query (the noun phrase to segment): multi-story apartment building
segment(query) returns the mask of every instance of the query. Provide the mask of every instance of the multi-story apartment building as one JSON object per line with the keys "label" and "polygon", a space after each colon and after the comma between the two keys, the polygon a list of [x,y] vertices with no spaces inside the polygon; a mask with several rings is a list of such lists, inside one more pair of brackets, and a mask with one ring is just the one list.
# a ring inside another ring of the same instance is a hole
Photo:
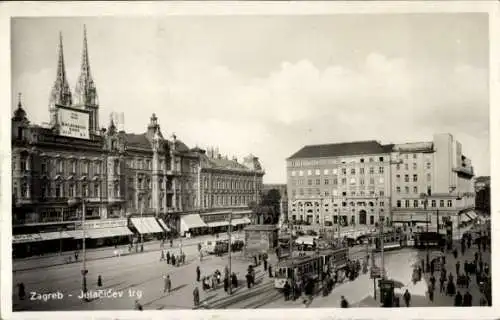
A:
{"label": "multi-story apartment building", "polygon": [[292,221],[306,221],[310,224],[322,226],[337,225],[339,219],[341,225],[374,225],[381,220],[385,220],[387,225],[418,225],[423,223],[436,227],[438,214],[442,225],[443,217],[450,217],[456,227],[462,222],[461,214],[472,208],[474,201],[474,192],[472,182],[473,170],[469,159],[462,155],[461,144],[453,139],[450,134],[435,134],[432,142],[383,145],[376,141],[367,141],[322,145],[306,146],[287,159],[287,184],[289,195],[289,216]]}
{"label": "multi-story apartment building", "polygon": [[[208,157],[203,149],[188,147],[174,135],[169,139],[164,138],[156,115],[152,115],[144,133],[138,134],[128,133],[123,130],[123,118],[119,124],[112,118],[107,128],[99,127],[99,103],[96,86],[91,74],[85,30],[81,69],[74,96],[70,90],[65,71],[62,37],[60,36],[56,79],[50,95],[49,105],[50,123],[46,125],[31,124],[20,98],[12,120],[12,204],[14,244],[34,244],[45,239],[49,245],[62,238],[77,240],[82,238],[81,210],[85,201],[85,212],[87,236],[99,242],[106,237],[128,237],[132,233],[129,228],[140,233],[158,233],[167,231],[188,232],[213,232],[209,222],[204,223],[202,214],[210,211],[226,209],[233,213],[233,224],[237,226],[249,224],[247,203],[255,201],[262,187],[263,170],[257,157],[251,155],[245,158],[242,164],[216,156]],[[71,206],[69,199],[78,199],[79,205]],[[198,223],[189,223],[189,219]]]}

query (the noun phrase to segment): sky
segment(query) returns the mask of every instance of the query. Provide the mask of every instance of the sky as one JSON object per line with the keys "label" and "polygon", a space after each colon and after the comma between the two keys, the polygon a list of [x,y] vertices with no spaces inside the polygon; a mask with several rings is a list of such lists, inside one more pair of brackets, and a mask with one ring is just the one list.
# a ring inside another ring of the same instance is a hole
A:
{"label": "sky", "polygon": [[16,106],[19,91],[31,123],[49,122],[48,104],[49,94],[56,76],[58,36],[62,31],[67,75],[73,93],[79,72],[83,37],[83,25],[86,24],[91,70],[99,95],[101,125],[108,126],[110,112],[123,112],[125,131],[144,133],[152,113],[156,113],[164,136],[170,137],[173,133],[190,147],[217,146],[222,154],[241,159],[250,153],[258,156],[266,171],[264,183],[286,183],[286,159],[305,145],[367,140],[394,143],[431,141],[434,133],[449,132],[462,144],[464,154],[471,159],[477,175],[490,175],[489,123],[488,15],[479,13],[436,14],[405,14],[269,16],[181,16],[134,18],[116,17],[72,18],[17,18],[12,20],[12,111]]}

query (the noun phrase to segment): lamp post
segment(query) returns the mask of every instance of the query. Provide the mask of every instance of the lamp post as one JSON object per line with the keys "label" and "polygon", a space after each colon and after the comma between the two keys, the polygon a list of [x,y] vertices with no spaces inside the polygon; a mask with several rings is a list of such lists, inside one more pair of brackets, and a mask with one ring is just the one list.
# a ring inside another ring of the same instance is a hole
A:
{"label": "lamp post", "polygon": [[[231,276],[232,272],[231,255],[232,250],[231,246],[232,234],[232,211],[230,211],[229,216],[228,235],[229,240],[228,247],[228,273],[227,277],[229,293],[231,296],[232,292],[232,287]],[[182,247],[181,245],[181,249],[182,251]]]}
{"label": "lamp post", "polygon": [[60,235],[59,240],[59,255],[62,255],[62,227],[59,227],[59,231]]}
{"label": "lamp post", "polygon": [[85,224],[86,208],[86,199],[80,198],[75,198],[68,200],[68,205],[73,206],[77,205],[81,203],[82,207],[82,216],[81,220],[83,233],[82,246],[82,268],[81,272],[82,276],[82,289],[84,296],[84,301],[88,301],[88,298],[86,297],[87,289],[87,280],[86,278],[88,271],[86,268],[86,228]]}
{"label": "lamp post", "polygon": [[[140,219],[141,217],[141,225],[143,228],[143,222],[144,224],[143,217],[144,201],[143,199],[141,202]],[[141,248],[141,252],[145,251],[144,250],[143,243],[143,230],[141,230],[140,235]]]}

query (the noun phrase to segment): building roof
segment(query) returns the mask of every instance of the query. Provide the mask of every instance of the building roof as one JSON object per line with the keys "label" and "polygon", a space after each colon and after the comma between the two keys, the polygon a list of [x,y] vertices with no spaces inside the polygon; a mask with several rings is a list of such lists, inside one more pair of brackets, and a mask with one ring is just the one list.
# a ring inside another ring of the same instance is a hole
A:
{"label": "building roof", "polygon": [[310,158],[333,157],[342,156],[360,155],[371,154],[378,154],[391,152],[394,145],[391,144],[387,145],[382,145],[373,139],[372,141],[365,141],[341,143],[331,144],[313,145],[305,146],[287,159]]}
{"label": "building roof", "polygon": [[205,168],[220,169],[232,170],[245,171],[250,171],[250,169],[242,164],[237,162],[238,161],[222,158],[211,158],[207,156],[205,156],[205,161],[201,162],[203,163]]}
{"label": "building roof", "polygon": [[147,149],[151,149],[151,144],[147,138],[145,133],[141,134],[139,134],[125,133],[126,146],[143,148]]}

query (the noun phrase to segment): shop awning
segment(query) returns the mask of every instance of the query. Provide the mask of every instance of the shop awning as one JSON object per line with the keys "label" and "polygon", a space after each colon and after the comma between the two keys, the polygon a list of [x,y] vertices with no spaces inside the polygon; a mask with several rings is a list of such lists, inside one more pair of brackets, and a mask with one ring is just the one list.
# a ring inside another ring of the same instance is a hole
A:
{"label": "shop awning", "polygon": [[85,232],[87,232],[87,237],[90,238],[95,239],[111,237],[120,236],[125,236],[133,234],[128,228],[129,227],[115,227],[111,228],[105,228],[89,229]]}
{"label": "shop awning", "polygon": [[467,222],[471,221],[471,218],[466,214],[462,214],[460,218],[462,222]]}
{"label": "shop awning", "polygon": [[[71,231],[67,231],[67,232],[72,238],[77,239],[83,239],[83,230],[69,230]],[[87,231],[86,234],[86,238],[89,238],[89,235]]]}
{"label": "shop awning", "polygon": [[468,212],[468,215],[472,218],[470,219],[474,219],[478,218],[478,216],[476,212],[472,210]]}
{"label": "shop awning", "polygon": [[166,224],[163,219],[158,219],[158,221],[163,228],[166,232],[170,232],[171,231],[170,229]]}
{"label": "shop awning", "polygon": [[244,218],[233,219],[231,222],[232,225],[234,226],[246,224],[250,224],[251,222],[251,221],[248,217],[244,217]]}
{"label": "shop awning", "polygon": [[189,215],[181,216],[181,223],[182,225],[183,223],[184,227],[183,229],[187,230],[196,228],[207,227],[207,225],[201,218],[199,214],[187,214]]}
{"label": "shop awning", "polygon": [[41,239],[41,241],[55,240],[62,239],[72,238],[72,236],[66,232],[65,231],[61,231],[61,232],[45,232],[40,233]]}
{"label": "shop awning", "polygon": [[12,242],[15,244],[25,243],[41,241],[41,237],[40,234],[36,233],[38,234],[23,234],[13,235],[12,238]]}
{"label": "shop awning", "polygon": [[160,233],[164,232],[155,218],[156,217],[133,217],[135,218],[131,218],[131,220],[134,226],[135,226],[139,233],[143,234],[156,233]]}
{"label": "shop awning", "polygon": [[212,227],[227,226],[229,225],[229,221],[217,221],[213,222],[209,222],[207,223],[208,227]]}
{"label": "shop awning", "polygon": [[468,211],[470,212],[467,212],[464,214],[472,220],[476,219],[475,218],[473,214],[473,211]]}

